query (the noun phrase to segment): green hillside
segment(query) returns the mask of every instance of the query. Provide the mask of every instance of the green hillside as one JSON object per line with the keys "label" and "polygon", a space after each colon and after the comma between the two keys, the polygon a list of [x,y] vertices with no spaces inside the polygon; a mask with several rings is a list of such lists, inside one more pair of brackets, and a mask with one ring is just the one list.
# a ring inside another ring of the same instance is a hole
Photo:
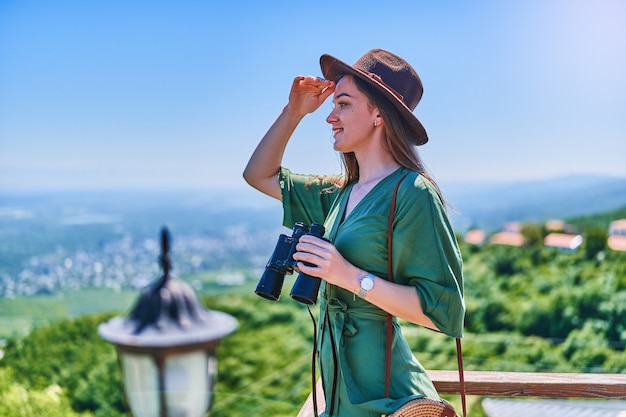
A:
{"label": "green hillside", "polygon": [[[462,245],[465,262],[467,311],[464,359],[467,370],[626,373],[626,253],[610,251],[596,243],[572,253],[564,253],[533,244],[521,248],[489,245],[482,247]],[[313,327],[306,308],[287,297],[273,303],[254,295],[251,281],[247,286],[203,292],[203,301],[209,308],[230,313],[239,320],[240,328],[223,341],[219,349],[219,379],[216,391],[211,417],[258,415],[263,416],[294,416],[310,391],[310,361]],[[113,347],[98,336],[96,329],[98,324],[108,319],[114,313],[92,314],[41,324],[25,336],[16,334],[7,340],[0,366],[0,416],[40,416],[43,408],[48,416],[75,416],[120,417],[126,415],[119,370]],[[428,369],[456,369],[454,341],[445,336],[405,323],[402,328],[416,355]],[[615,213],[606,218],[581,218],[571,221],[584,233],[601,228]],[[482,416],[479,402],[474,401],[471,416]],[[14,312],[27,311],[24,306],[13,305]]]}

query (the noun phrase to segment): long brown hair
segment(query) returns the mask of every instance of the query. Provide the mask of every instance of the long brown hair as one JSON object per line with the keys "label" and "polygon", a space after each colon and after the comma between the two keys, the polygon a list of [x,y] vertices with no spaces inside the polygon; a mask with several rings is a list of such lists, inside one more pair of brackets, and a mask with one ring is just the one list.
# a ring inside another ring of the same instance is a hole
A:
{"label": "long brown hair", "polygon": [[[395,162],[404,167],[420,174],[433,184],[439,195],[441,201],[445,204],[440,188],[432,177],[427,171],[425,166],[415,148],[412,144],[414,142],[410,136],[404,122],[388,99],[369,85],[367,82],[357,77],[352,77],[358,90],[366,96],[370,105],[378,108],[384,121],[385,136],[385,140],[384,144],[386,149],[391,155]],[[347,184],[359,178],[359,168],[357,159],[353,152],[342,153],[342,161],[345,171],[345,180]]]}

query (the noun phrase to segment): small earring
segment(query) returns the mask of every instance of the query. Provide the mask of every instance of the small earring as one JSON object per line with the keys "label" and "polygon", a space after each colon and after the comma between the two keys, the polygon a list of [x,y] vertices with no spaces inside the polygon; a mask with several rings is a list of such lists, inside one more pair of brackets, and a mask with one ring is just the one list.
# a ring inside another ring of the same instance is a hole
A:
{"label": "small earring", "polygon": [[377,121],[375,119],[374,123],[374,127],[378,126],[377,125]]}

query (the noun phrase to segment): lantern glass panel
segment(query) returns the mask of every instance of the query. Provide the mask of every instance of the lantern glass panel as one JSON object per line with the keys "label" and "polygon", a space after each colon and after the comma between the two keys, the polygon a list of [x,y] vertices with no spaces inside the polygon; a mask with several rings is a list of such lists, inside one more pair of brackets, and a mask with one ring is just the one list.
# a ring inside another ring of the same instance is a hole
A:
{"label": "lantern glass panel", "polygon": [[120,355],[120,358],[128,401],[131,409],[135,417],[154,417],[159,416],[159,403],[158,370],[156,364],[152,356],[144,354],[136,354],[126,352]]}
{"label": "lantern glass panel", "polygon": [[201,417],[205,415],[210,403],[211,392],[215,371],[214,357],[202,350],[168,357],[165,362],[165,384],[167,411],[167,417]]}

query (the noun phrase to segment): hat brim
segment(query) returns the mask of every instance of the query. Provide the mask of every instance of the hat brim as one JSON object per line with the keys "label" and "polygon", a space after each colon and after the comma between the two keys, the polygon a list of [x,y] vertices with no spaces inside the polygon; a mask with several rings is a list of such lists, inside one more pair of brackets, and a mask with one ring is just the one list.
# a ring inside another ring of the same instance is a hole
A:
{"label": "hat brim", "polygon": [[359,71],[350,65],[328,54],[325,54],[320,57],[320,65],[322,73],[325,79],[335,81],[341,76],[346,75],[350,75],[358,77],[374,87],[377,91],[381,92],[398,111],[406,123],[411,135],[414,144],[418,146],[428,142],[428,137],[425,128],[415,115],[412,110],[405,105],[401,100],[399,100],[397,95],[385,85]]}

